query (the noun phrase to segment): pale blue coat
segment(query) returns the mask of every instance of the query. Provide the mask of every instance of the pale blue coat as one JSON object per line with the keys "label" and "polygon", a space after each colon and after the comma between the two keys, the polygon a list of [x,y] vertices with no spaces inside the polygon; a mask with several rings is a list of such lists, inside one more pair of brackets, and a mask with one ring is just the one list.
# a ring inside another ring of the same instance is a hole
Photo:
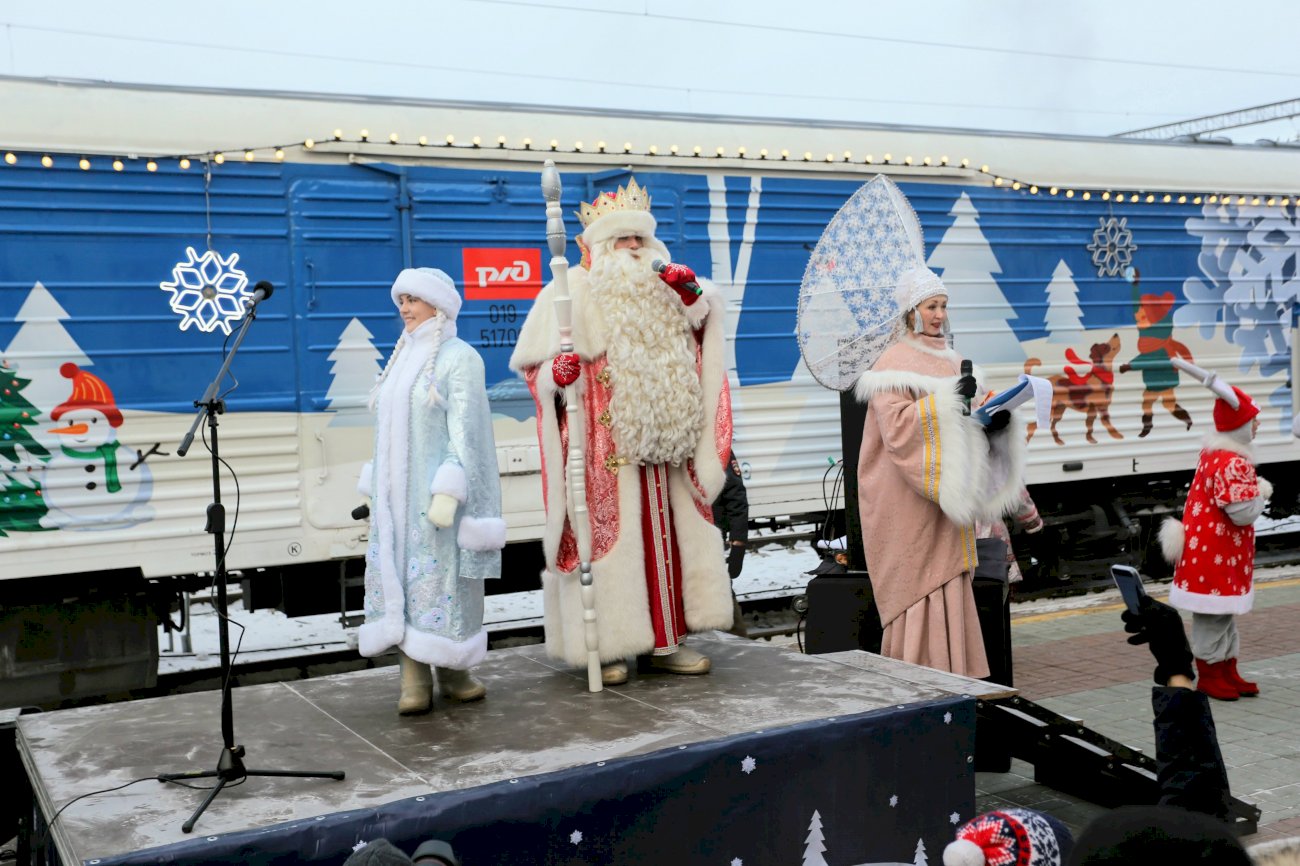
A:
{"label": "pale blue coat", "polygon": [[[455,337],[454,323],[440,316],[426,321],[405,337],[378,389],[374,460],[363,469],[360,490],[372,497],[370,533],[365,579],[365,622],[359,630],[359,651],[366,657],[399,648],[409,657],[435,666],[466,669],[483,660],[488,646],[483,621],[483,579],[498,577],[506,527],[501,515],[499,478],[482,359],[470,345]],[[460,503],[452,526],[440,529],[426,519],[432,496],[437,493],[451,494]],[[430,406],[430,382],[439,395]]]}

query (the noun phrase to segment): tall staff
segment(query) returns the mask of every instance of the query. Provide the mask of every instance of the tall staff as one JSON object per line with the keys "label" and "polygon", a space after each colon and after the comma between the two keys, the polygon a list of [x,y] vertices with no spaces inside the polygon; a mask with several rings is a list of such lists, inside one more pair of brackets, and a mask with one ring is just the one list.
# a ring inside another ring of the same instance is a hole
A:
{"label": "tall staff", "polygon": [[[587,655],[588,689],[594,693],[603,689],[594,596],[595,592],[591,567],[591,534],[588,516],[585,465],[585,432],[577,384],[571,383],[563,386],[569,437],[565,474],[572,510],[571,517],[577,545]],[[551,255],[550,266],[555,286],[555,308],[560,340],[558,361],[563,359],[577,364],[572,335],[572,304],[567,280],[568,263],[565,254],[567,239],[560,203],[561,181],[553,160],[547,159],[542,174],[542,191],[547,204],[547,242]]]}

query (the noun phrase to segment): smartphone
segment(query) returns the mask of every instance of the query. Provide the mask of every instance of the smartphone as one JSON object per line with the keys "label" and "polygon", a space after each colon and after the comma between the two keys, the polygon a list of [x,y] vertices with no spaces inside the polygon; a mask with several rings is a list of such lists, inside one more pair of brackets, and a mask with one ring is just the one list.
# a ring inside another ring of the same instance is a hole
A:
{"label": "smartphone", "polygon": [[1111,570],[1111,575],[1129,611],[1135,614],[1140,613],[1140,601],[1146,594],[1140,574],[1136,569],[1125,565],[1112,565]]}

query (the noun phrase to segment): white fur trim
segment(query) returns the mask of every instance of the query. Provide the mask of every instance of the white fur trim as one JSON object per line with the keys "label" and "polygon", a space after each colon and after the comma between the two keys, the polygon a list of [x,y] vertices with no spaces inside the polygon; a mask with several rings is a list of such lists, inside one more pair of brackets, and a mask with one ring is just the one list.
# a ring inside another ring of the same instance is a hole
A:
{"label": "white fur trim", "polygon": [[1244,614],[1250,612],[1253,606],[1254,586],[1244,595],[1212,595],[1196,593],[1179,587],[1176,583],[1170,589],[1169,604],[1178,609],[1196,613],[1220,615],[1225,614]]}
{"label": "white fur trim", "polygon": [[1208,451],[1223,450],[1238,454],[1254,463],[1254,449],[1250,443],[1242,443],[1228,435],[1220,432],[1210,432],[1204,437],[1202,449]]}
{"label": "white fur trim", "polygon": [[588,249],[605,240],[630,235],[637,235],[643,237],[654,237],[657,222],[649,211],[633,210],[624,210],[609,213],[599,218],[585,229],[581,236]]}
{"label": "white fur trim", "polygon": [[711,504],[721,491],[726,479],[725,455],[718,454],[715,438],[718,410],[726,377],[725,346],[725,301],[712,281],[701,280],[702,298],[688,309],[688,313],[700,307],[704,314],[701,318],[704,328],[701,350],[701,390],[704,403],[704,425],[693,456],[693,463],[697,478],[706,495],[705,504]]}
{"label": "white fur trim", "polygon": [[1266,480],[1265,478],[1257,476],[1257,482],[1261,497],[1266,500],[1270,500],[1274,489],[1272,483]]}
{"label": "white fur trim", "polygon": [[462,304],[462,299],[455,286],[454,280],[442,270],[434,268],[406,268],[399,273],[392,286],[390,293],[394,305],[398,307],[400,295],[406,294],[420,299],[440,310],[451,322],[456,319]]}
{"label": "white fur trim", "polygon": [[373,463],[368,461],[363,465],[358,478],[357,491],[360,495],[368,497],[373,496]]}
{"label": "white fur trim", "polygon": [[1159,539],[1162,553],[1165,560],[1172,565],[1176,565],[1180,559],[1184,548],[1185,540],[1185,528],[1180,520],[1172,517],[1166,517],[1159,530]]}
{"label": "white fur trim", "polygon": [[461,503],[465,503],[467,499],[467,478],[463,468],[458,463],[444,462],[439,467],[431,483],[430,490],[431,495],[445,494],[451,496]]}
{"label": "white fur trim", "polygon": [[[619,468],[618,486],[620,525],[619,537],[607,554],[592,565],[597,609],[597,625],[600,662],[607,663],[650,652],[655,644],[644,574],[644,550],[640,528],[640,468],[629,465]],[[732,615],[731,585],[721,555],[720,531],[701,515],[693,502],[693,487],[682,465],[668,468],[670,502],[682,569],[681,582],[689,632],[729,628]],[[585,626],[578,573],[557,574],[549,568],[543,574],[546,652],[578,668],[586,665]],[[548,566],[555,562],[548,552]]]}
{"label": "white fur trim", "polygon": [[358,652],[364,657],[375,657],[388,651],[399,644],[403,639],[405,624],[403,610],[400,605],[395,607],[390,604],[385,611],[385,615],[380,619],[364,623],[358,628]]}
{"label": "white fur trim", "polygon": [[1294,438],[1300,438],[1300,414],[1298,414],[1293,417],[1292,431]]}
{"label": "white fur trim", "polygon": [[462,517],[458,531],[458,545],[462,550],[481,551],[501,550],[505,546],[507,525],[503,518],[495,517],[487,517],[477,518],[467,515]]}
{"label": "white fur trim", "polygon": [[454,641],[441,636],[423,632],[413,628],[407,628],[398,648],[410,658],[434,666],[465,670],[483,662],[487,653],[487,633],[485,629],[463,641]]}
{"label": "white fur trim", "polygon": [[901,370],[871,371],[862,374],[854,388],[855,398],[865,402],[880,392],[904,392],[914,396],[933,395],[942,451],[943,470],[940,475],[938,505],[953,521],[962,525],[971,525],[978,520],[997,519],[1019,505],[1027,447],[1024,435],[1024,421],[1014,414],[1007,428],[991,435],[976,421],[965,415],[962,400],[955,392],[955,378],[940,378]]}

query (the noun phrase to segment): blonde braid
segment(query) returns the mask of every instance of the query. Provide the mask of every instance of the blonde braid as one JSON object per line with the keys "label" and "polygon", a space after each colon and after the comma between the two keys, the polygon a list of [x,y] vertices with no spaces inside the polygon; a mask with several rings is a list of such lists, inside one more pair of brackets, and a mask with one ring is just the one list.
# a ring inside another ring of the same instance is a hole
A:
{"label": "blonde braid", "polygon": [[436,309],[435,316],[437,321],[436,330],[432,340],[432,348],[430,356],[424,368],[421,372],[421,376],[429,376],[429,386],[426,398],[426,406],[430,408],[444,405],[444,400],[438,390],[433,372],[436,360],[441,346],[446,318],[441,309]]}
{"label": "blonde braid", "polygon": [[405,345],[407,335],[403,332],[396,344],[392,353],[378,377],[369,394],[368,405],[369,409],[373,412],[376,407],[380,389],[389,372],[389,370],[396,358]]}

